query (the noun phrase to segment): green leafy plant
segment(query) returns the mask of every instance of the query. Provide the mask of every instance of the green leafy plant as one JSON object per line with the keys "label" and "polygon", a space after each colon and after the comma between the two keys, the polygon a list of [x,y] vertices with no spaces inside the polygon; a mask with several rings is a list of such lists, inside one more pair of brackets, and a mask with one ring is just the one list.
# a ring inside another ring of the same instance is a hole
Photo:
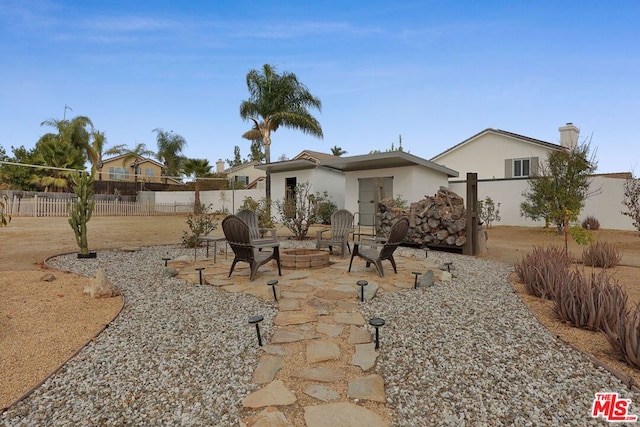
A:
{"label": "green leafy plant", "polygon": [[554,311],[561,320],[568,322],[576,327],[596,331],[605,330],[605,324],[614,326],[621,314],[625,311],[628,298],[621,286],[613,279],[602,272],[598,274],[594,272],[588,277],[578,271],[572,271],[569,275],[569,279],[558,283],[554,300]]}
{"label": "green leafy plant", "polygon": [[6,213],[8,209],[8,199],[6,195],[3,195],[1,199],[0,200],[0,227],[7,226],[8,224],[11,220],[11,216],[7,213]]}
{"label": "green leafy plant", "polygon": [[295,236],[299,240],[303,240],[306,236],[311,225],[317,222],[317,206],[316,199],[311,192],[311,184],[307,181],[296,185],[293,197],[280,201],[276,201],[276,206],[281,218],[283,225],[289,229]]}
{"label": "green leafy plant", "polygon": [[568,267],[572,264],[573,260],[563,249],[553,246],[547,247],[534,247],[532,251],[519,261],[515,263],[514,268],[519,279],[524,285],[527,293],[540,298],[547,299],[554,299],[555,295],[556,289],[562,282],[568,280],[569,274]]}
{"label": "green leafy plant", "polygon": [[585,229],[580,225],[574,225],[569,228],[569,234],[573,240],[577,243],[581,245],[585,245],[593,241],[593,237],[589,230]]}
{"label": "green leafy plant", "polygon": [[208,235],[217,228],[217,222],[213,213],[208,213],[208,208],[204,208],[201,213],[195,214],[189,214],[186,222],[189,229],[189,231],[183,231],[183,237],[182,239],[184,246],[191,248],[196,247],[199,243],[198,238]]}
{"label": "green leafy plant", "polygon": [[81,171],[75,171],[69,174],[72,189],[77,197],[75,201],[68,204],[69,212],[69,223],[74,232],[78,246],[80,247],[80,255],[85,256],[89,256],[89,251],[87,237],[87,223],[91,218],[95,204],[93,188],[94,178],[94,174]]}
{"label": "green leafy plant", "polygon": [[324,193],[316,192],[314,196],[314,202],[317,207],[317,211],[316,222],[323,224],[330,224],[331,220],[331,215],[338,210],[337,206],[331,199],[327,191],[322,192]]}
{"label": "green leafy plant", "polygon": [[271,202],[267,199],[263,198],[256,200],[249,196],[244,199],[238,211],[246,209],[255,211],[258,215],[258,224],[259,228],[264,229],[274,228],[274,223],[272,217],[269,216]]}
{"label": "green leafy plant", "polygon": [[603,268],[605,269],[615,267],[621,260],[622,256],[616,246],[608,243],[609,242],[600,242],[598,241],[583,250],[582,258],[584,265]]}
{"label": "green leafy plant", "polygon": [[484,200],[478,200],[478,213],[479,217],[487,226],[488,229],[493,222],[499,222],[501,219],[500,214],[499,216],[501,203],[496,203],[487,195]]}

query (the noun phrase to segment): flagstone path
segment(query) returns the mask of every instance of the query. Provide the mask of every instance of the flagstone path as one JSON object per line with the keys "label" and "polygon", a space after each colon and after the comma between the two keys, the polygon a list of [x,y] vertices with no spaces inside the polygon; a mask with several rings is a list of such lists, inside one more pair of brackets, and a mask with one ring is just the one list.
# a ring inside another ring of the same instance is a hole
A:
{"label": "flagstone path", "polygon": [[[387,411],[383,377],[373,372],[379,351],[384,351],[384,326],[380,331],[380,349],[375,349],[373,329],[359,312],[360,306],[375,297],[376,293],[401,291],[414,288],[413,271],[424,272],[431,269],[437,281],[443,273],[431,259],[396,257],[399,274],[394,274],[390,263],[384,262],[385,278],[379,278],[374,267],[366,268],[363,260],[355,258],[352,272],[347,272],[350,258],[343,259],[338,255],[332,255],[330,267],[304,270],[282,269],[282,276],[278,276],[275,261],[261,267],[254,282],[249,282],[249,270],[246,263],[238,264],[231,278],[227,278],[233,255],[230,251],[228,256],[218,255],[215,264],[212,258],[198,259],[196,263],[188,261],[172,261],[169,266],[177,269],[180,276],[193,283],[200,282],[200,275],[196,268],[203,267],[203,282],[230,292],[243,292],[274,302],[273,289],[266,282],[277,278],[276,292],[278,313],[273,321],[273,334],[269,337],[263,337],[263,353],[253,374],[253,382],[260,387],[244,398],[242,404],[248,413],[240,423],[245,426],[294,426],[305,425],[309,427],[343,425],[387,426],[392,424],[391,414]],[[358,280],[368,280],[362,303]]]}

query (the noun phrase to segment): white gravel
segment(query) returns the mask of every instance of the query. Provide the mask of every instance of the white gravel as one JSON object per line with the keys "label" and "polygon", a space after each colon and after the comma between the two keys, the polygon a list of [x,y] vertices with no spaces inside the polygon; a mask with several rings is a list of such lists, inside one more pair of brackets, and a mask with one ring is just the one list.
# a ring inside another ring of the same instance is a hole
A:
{"label": "white gravel", "polygon": [[[258,355],[255,329],[246,322],[251,315],[261,314],[266,317],[261,326],[264,336],[270,336],[275,310],[271,304],[248,295],[224,292],[208,286],[186,284],[183,280],[161,277],[163,256],[192,255],[193,251],[174,247],[153,247],[137,252],[100,251],[96,260],[77,260],[73,254],[52,258],[50,265],[92,276],[99,265],[105,267],[109,278],[124,292],[126,303],[123,312],[105,331],[30,396],[1,415],[0,421],[7,426],[185,425],[238,426],[241,410],[240,400],[258,387],[249,383]],[[430,251],[429,257],[453,261],[455,278],[452,283],[382,295],[362,307],[365,318],[383,317],[387,324],[380,329],[381,349],[375,370],[382,375],[395,426],[447,425],[458,426],[606,425],[603,420],[589,417],[595,392],[612,391],[632,400],[631,413],[640,413],[640,395],[630,391],[619,380],[555,338],[537,322],[514,293],[507,280],[510,268],[497,263]],[[399,255],[424,257],[424,252],[400,248]],[[286,241],[282,246],[297,245]]]}

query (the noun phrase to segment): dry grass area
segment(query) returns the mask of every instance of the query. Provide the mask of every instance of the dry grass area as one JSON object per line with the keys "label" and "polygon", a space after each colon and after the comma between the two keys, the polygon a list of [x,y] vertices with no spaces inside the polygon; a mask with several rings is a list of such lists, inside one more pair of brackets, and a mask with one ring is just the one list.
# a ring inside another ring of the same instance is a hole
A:
{"label": "dry grass area", "polygon": [[[108,299],[92,299],[81,292],[89,279],[70,274],[55,272],[57,279],[51,283],[43,281],[43,260],[52,255],[77,251],[74,235],[65,218],[14,218],[8,227],[0,228],[0,300],[4,301],[0,308],[0,378],[0,408],[4,408],[40,382],[79,349],[108,323],[118,311],[122,301],[120,297]],[[89,246],[94,250],[129,246],[179,243],[186,226],[186,216],[170,217],[95,217],[89,224]],[[614,353],[603,335],[570,327],[558,321],[553,314],[552,303],[525,295],[521,286],[514,282],[514,289],[523,301],[548,329],[571,344],[640,383],[640,371],[630,368]],[[515,227],[493,227],[489,231],[487,259],[513,264],[535,246],[551,245],[564,246],[564,240],[551,229]],[[640,288],[636,279],[640,269],[640,238],[636,232],[600,230],[593,233],[596,239],[616,244],[623,255],[622,266],[612,269],[611,273],[625,288],[632,303],[640,302]],[[572,242],[569,248],[579,259],[582,248]],[[279,230],[278,235],[289,234],[287,230]],[[212,234],[223,235],[219,228]]]}

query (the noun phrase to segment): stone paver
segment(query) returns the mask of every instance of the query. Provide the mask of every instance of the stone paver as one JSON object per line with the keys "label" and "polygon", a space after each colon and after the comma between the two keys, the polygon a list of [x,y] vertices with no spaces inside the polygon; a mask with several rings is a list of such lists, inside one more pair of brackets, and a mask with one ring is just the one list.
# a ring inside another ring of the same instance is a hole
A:
{"label": "stone paver", "polygon": [[377,414],[367,409],[349,402],[336,403],[313,406],[308,406],[304,408],[305,413],[304,417],[307,427],[325,427],[329,426],[342,427],[388,427],[390,424]]}
{"label": "stone paver", "polygon": [[307,386],[303,389],[303,392],[308,395],[324,402],[335,400],[340,398],[340,394],[334,390],[327,386],[323,385],[316,384],[312,384]]}
{"label": "stone paver", "polygon": [[307,380],[321,382],[334,382],[342,380],[344,378],[345,374],[344,370],[340,369],[323,367],[316,367],[312,368],[309,368],[293,371],[290,376],[300,378]]}
{"label": "stone paver", "polygon": [[375,350],[375,343],[370,343],[366,344],[360,344],[356,345],[356,350],[352,358],[351,364],[358,366],[364,371],[369,371],[375,366],[375,362],[378,354]]}
{"label": "stone paver", "polygon": [[372,337],[370,332],[364,328],[353,325],[350,325],[348,342],[351,344],[359,344],[368,343],[372,341]]}
{"label": "stone paver", "polygon": [[257,367],[254,372],[252,382],[256,384],[264,384],[272,381],[279,370],[286,366],[286,362],[282,357],[271,355],[263,355],[260,359]]}
{"label": "stone paver", "polygon": [[355,399],[359,399],[370,400],[384,403],[386,400],[384,389],[384,382],[381,376],[375,374],[374,374],[363,377],[354,379],[348,383],[348,396]]}
{"label": "stone paver", "polygon": [[299,341],[303,341],[309,339],[319,338],[321,336],[296,332],[287,330],[280,329],[275,331],[271,338],[270,342],[274,344],[282,344],[295,342]]}
{"label": "stone paver", "polygon": [[240,422],[240,427],[293,427],[294,425],[286,419],[284,414],[273,407],[269,407],[247,419]]}
{"label": "stone paver", "polygon": [[317,321],[317,313],[313,312],[303,311],[287,311],[285,312],[279,312],[276,317],[274,321],[274,325],[279,326],[293,325],[306,323],[313,322]]}
{"label": "stone paver", "polygon": [[340,358],[340,350],[338,344],[325,340],[316,340],[307,343],[306,350],[307,350],[306,357],[307,362],[314,363],[332,360],[336,360]]}
{"label": "stone paver", "polygon": [[338,323],[353,325],[361,326],[365,324],[365,321],[361,314],[356,312],[350,312],[348,313],[337,313],[333,316],[334,320]]}
{"label": "stone paver", "polygon": [[250,394],[241,401],[244,408],[258,408],[270,406],[285,405],[290,405],[296,402],[297,398],[285,385],[281,380],[275,380],[262,388]]}
{"label": "stone paver", "polygon": [[337,337],[341,335],[344,329],[343,325],[339,325],[324,323],[318,323],[316,330],[319,333],[332,337]]}

